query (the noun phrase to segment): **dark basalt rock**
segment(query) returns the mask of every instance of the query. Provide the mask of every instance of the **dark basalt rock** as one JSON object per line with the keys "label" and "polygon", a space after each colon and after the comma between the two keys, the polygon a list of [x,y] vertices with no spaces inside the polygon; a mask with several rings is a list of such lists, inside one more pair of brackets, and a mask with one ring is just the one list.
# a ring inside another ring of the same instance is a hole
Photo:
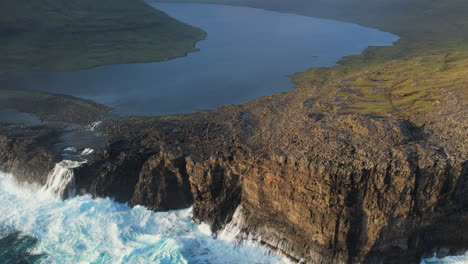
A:
{"label": "dark basalt rock", "polygon": [[[448,133],[443,124],[459,118],[462,111],[455,111],[443,120],[427,120],[427,126],[419,128],[403,120],[386,120],[363,115],[344,114],[340,115],[324,114],[320,119],[310,118],[308,110],[279,104],[274,107],[260,102],[248,110],[244,109],[201,113],[184,120],[168,122],[150,118],[133,124],[129,120],[113,121],[102,125],[102,130],[113,136],[105,147],[95,153],[91,162],[75,170],[76,186],[81,193],[90,193],[97,197],[109,196],[120,202],[143,205],[154,210],[165,210],[185,208],[193,205],[194,221],[208,223],[216,234],[229,223],[239,230],[238,239],[250,237],[260,244],[293,260],[304,263],[419,263],[420,258],[435,253],[441,256],[461,253],[468,248],[468,172],[466,148],[461,147],[465,122],[453,122]],[[39,166],[17,158],[31,150],[24,147],[4,155],[12,138],[5,137],[2,144],[2,160],[8,164],[22,164],[34,168]],[[38,176],[37,182],[44,181]]]}
{"label": "dark basalt rock", "polygon": [[107,150],[97,153],[95,162],[75,169],[76,185],[80,193],[89,193],[98,197],[105,197],[109,196],[120,202],[129,202],[134,205],[138,204],[147,206],[149,209],[161,211],[162,210],[181,209],[191,206],[193,202],[188,175],[186,171],[186,162],[184,156],[175,156],[168,153],[159,152],[139,153],[133,150],[131,141],[119,140],[109,145]]}
{"label": "dark basalt rock", "polygon": [[57,131],[50,128],[41,126],[33,127],[27,127],[19,125],[2,125],[0,128],[0,171],[13,173],[18,181],[30,183],[37,183],[41,185],[45,184],[49,173],[54,167],[58,159],[57,155],[49,151],[51,144],[50,140],[57,137]]}
{"label": "dark basalt rock", "polygon": [[186,161],[183,156],[175,157],[166,153],[157,153],[148,159],[143,166],[139,176],[131,202],[133,204],[141,204],[148,205],[149,209],[160,211],[187,208],[193,204],[193,198],[190,187],[189,177],[186,170]]}
{"label": "dark basalt rock", "polygon": [[221,157],[219,158],[210,157],[209,159],[201,163],[196,163],[190,160],[187,165],[187,170],[190,176],[191,187],[195,202],[194,211],[194,220],[200,223],[203,222],[209,224],[214,232],[218,231],[231,221],[233,214],[241,201],[242,185],[241,180],[242,176],[241,172],[237,171],[234,163]]}

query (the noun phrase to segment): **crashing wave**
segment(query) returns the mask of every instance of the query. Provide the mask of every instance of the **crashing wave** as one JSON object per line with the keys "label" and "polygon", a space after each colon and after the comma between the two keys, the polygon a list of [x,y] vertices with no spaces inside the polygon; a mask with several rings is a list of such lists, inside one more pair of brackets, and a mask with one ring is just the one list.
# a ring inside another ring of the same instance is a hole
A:
{"label": "crashing wave", "polygon": [[467,264],[468,262],[468,253],[467,251],[464,255],[456,256],[450,256],[443,258],[438,258],[434,256],[434,257],[421,260],[421,263],[419,264]]}
{"label": "crashing wave", "polygon": [[281,260],[266,253],[258,247],[248,247],[213,238],[206,226],[198,226],[192,220],[192,208],[167,212],[153,212],[141,206],[130,207],[125,204],[116,203],[110,199],[95,199],[88,195],[78,196],[64,200],[54,198],[16,183],[11,175],[0,173],[0,200],[3,204],[0,208],[0,226],[5,226],[19,231],[24,234],[38,239],[38,244],[31,248],[31,254],[45,254],[40,263],[66,264],[70,263],[123,264],[131,263],[214,264],[284,264]]}
{"label": "crashing wave", "polygon": [[75,161],[65,160],[56,164],[53,170],[48,175],[46,184],[42,187],[42,191],[54,193],[57,197],[61,198],[74,197],[76,194],[75,181],[73,169],[78,167],[85,163],[84,161]]}
{"label": "crashing wave", "polygon": [[84,156],[91,155],[94,151],[94,149],[89,148],[85,148],[81,153],[80,155]]}

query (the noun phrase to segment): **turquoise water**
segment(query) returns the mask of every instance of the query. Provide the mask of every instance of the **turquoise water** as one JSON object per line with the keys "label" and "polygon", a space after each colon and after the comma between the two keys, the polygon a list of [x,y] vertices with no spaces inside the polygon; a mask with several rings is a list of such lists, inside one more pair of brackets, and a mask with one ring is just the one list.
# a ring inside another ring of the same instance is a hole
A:
{"label": "turquoise water", "polygon": [[467,264],[468,262],[468,253],[465,254],[460,256],[452,256],[446,257],[442,259],[434,257],[433,258],[423,259],[421,262],[421,264]]}
{"label": "turquoise water", "polygon": [[6,228],[0,228],[0,263],[36,263],[40,261],[44,256],[41,254],[34,254],[30,252],[38,243],[38,239],[30,236],[25,235],[18,231],[12,229]]}
{"label": "turquoise water", "polygon": [[[0,172],[0,227],[0,263],[42,263],[67,264],[82,263],[107,264],[130,263],[186,264],[281,264],[287,261],[271,255],[263,249],[250,244],[238,244],[230,239],[213,239],[207,225],[198,225],[193,222],[191,209],[166,212],[153,212],[141,206],[131,208],[124,204],[114,202],[110,199],[93,199],[90,195],[80,196],[62,201],[55,192],[56,188],[46,189],[35,186],[18,186],[11,175]],[[457,264],[468,263],[468,255],[440,259],[434,258],[422,260],[420,264]]]}
{"label": "turquoise water", "polygon": [[[116,112],[124,114],[167,114],[208,109],[227,104],[240,103],[276,92],[292,89],[288,75],[315,66],[331,66],[342,56],[359,53],[369,45],[387,45],[398,39],[395,35],[346,23],[267,11],[249,8],[190,4],[155,4],[156,7],[183,21],[202,28],[208,32],[208,39],[199,43],[200,52],[192,53],[186,57],[159,63],[112,65],[77,72],[19,73],[8,75],[9,83],[27,89],[37,89],[73,95],[89,99],[114,107]],[[191,221],[191,209],[160,213],[152,212],[141,206],[131,208],[124,204],[116,203],[109,199],[93,199],[89,194],[61,201],[54,191],[36,186],[19,187],[12,179],[11,175],[0,173],[0,263],[103,263],[218,264],[285,263],[281,259],[270,255],[262,249],[251,245],[239,245],[228,239],[213,239],[206,225],[197,225]],[[420,264],[453,264],[468,263],[468,255],[439,260],[435,258],[422,260]],[[58,181],[55,190],[62,187]]]}
{"label": "turquoise water", "polygon": [[12,179],[11,175],[0,173],[0,200],[2,204],[0,208],[0,243],[0,263],[52,263],[56,264],[87,263],[107,263],[111,264],[124,263],[157,263],[164,264],[191,263],[195,264],[238,263],[254,264],[285,263],[278,258],[270,255],[262,249],[246,245],[238,245],[232,241],[212,238],[209,228],[204,225],[197,225],[191,220],[192,216],[191,209],[168,212],[155,213],[141,206],[131,208],[124,204],[114,202],[110,199],[94,199],[88,195],[76,197],[62,201],[53,192],[35,187],[20,187]]}

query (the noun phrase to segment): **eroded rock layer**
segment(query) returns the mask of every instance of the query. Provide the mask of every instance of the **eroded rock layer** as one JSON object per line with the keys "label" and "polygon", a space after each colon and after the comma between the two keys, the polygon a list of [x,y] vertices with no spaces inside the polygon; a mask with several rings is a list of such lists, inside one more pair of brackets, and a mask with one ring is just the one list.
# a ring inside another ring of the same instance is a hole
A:
{"label": "eroded rock layer", "polygon": [[[432,121],[422,128],[405,121],[375,118],[356,114],[326,115],[315,115],[302,108],[286,111],[278,104],[275,109],[267,106],[205,113],[183,121],[172,122],[149,118],[129,126],[128,120],[106,123],[102,130],[116,137],[94,155],[93,161],[75,170],[76,187],[80,193],[90,193],[97,197],[110,196],[121,202],[144,205],[153,210],[181,209],[194,205],[194,220],[210,224],[214,232],[219,232],[229,223],[239,229],[239,239],[250,237],[262,244],[297,261],[302,259],[309,263],[418,263],[421,256],[437,252],[440,256],[460,253],[468,248],[467,208],[468,178],[468,165],[463,141],[443,140],[443,133],[437,130],[439,121]],[[4,135],[2,149],[11,150],[7,155],[3,154],[4,169],[26,175],[39,175],[36,181],[43,184],[46,167],[40,172],[36,171],[35,160],[51,160],[51,155],[41,151],[29,162],[23,163],[18,145],[11,145],[12,138]],[[452,132],[455,139],[457,129],[463,130],[467,124],[454,122],[465,111],[461,110],[439,122],[458,124]],[[33,168],[28,174],[12,165],[17,161],[25,165],[20,168]],[[31,177],[20,176],[19,179],[31,181]]]}

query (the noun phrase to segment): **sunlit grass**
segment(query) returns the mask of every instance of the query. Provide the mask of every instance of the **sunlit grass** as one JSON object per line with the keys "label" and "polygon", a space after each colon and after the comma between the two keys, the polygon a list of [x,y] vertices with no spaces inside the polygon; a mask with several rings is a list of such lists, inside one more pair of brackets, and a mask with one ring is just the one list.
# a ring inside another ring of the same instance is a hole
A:
{"label": "sunlit grass", "polygon": [[458,50],[455,56],[450,53],[437,55],[417,56],[403,60],[391,60],[381,63],[362,66],[354,70],[350,70],[349,65],[345,65],[326,69],[311,69],[305,72],[294,75],[293,79],[300,90],[306,87],[314,87],[323,100],[339,109],[339,113],[353,113],[370,114],[384,116],[392,116],[398,118],[409,118],[415,114],[429,113],[436,110],[447,97],[454,94],[463,101],[468,99],[466,91],[468,86],[468,51]]}

